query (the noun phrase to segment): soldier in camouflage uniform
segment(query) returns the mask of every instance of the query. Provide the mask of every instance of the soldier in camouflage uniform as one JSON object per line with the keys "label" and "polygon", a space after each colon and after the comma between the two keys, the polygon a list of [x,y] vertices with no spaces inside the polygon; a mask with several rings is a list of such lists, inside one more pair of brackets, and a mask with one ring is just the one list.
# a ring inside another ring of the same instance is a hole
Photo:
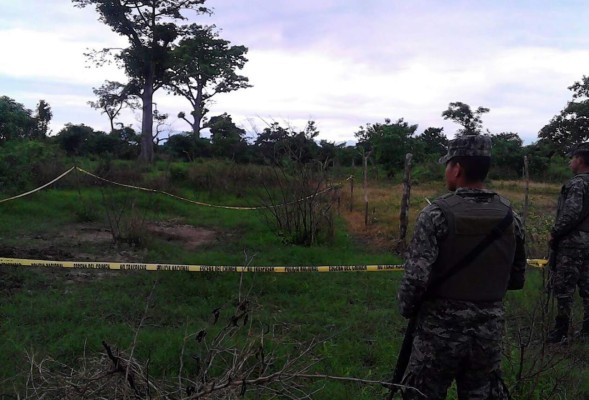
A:
{"label": "soldier in camouflage uniform", "polygon": [[[403,399],[445,399],[449,385],[456,380],[459,399],[507,399],[509,394],[501,378],[501,345],[504,321],[503,297],[508,289],[521,289],[524,284],[526,261],[524,246],[524,235],[519,217],[513,213],[508,201],[492,191],[484,189],[483,184],[490,166],[491,139],[487,136],[470,135],[460,137],[450,142],[448,154],[439,160],[446,165],[445,175],[447,188],[452,192],[441,197],[422,210],[416,222],[415,231],[404,265],[405,272],[397,294],[401,313],[406,318],[417,316],[417,325],[410,359],[402,383],[417,390],[407,389],[403,391]],[[469,263],[463,262],[467,254],[486,238],[503,219],[510,222],[506,229]],[[464,264],[460,270],[451,272],[452,266]]]}
{"label": "soldier in camouflage uniform", "polygon": [[555,222],[551,230],[551,246],[556,253],[556,265],[551,274],[551,286],[558,305],[555,327],[548,335],[547,342],[552,343],[562,342],[567,339],[573,302],[573,297],[577,284],[579,288],[579,293],[583,300],[584,316],[582,327],[580,334],[585,337],[589,336],[589,188],[589,143],[582,143],[569,153],[570,159],[569,166],[575,176],[563,186],[560,194]]}

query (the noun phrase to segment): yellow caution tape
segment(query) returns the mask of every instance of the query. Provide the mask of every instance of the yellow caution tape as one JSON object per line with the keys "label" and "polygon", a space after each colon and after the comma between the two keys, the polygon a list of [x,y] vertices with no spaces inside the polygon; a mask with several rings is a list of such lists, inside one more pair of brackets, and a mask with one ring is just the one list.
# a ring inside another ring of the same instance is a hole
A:
{"label": "yellow caution tape", "polygon": [[46,267],[54,267],[78,269],[115,270],[148,271],[176,271],[199,272],[267,272],[283,273],[306,272],[367,272],[390,271],[402,271],[402,265],[351,265],[329,266],[224,266],[202,265],[163,264],[141,263],[88,262],[38,260],[10,258],[0,258],[0,265],[17,266]]}
{"label": "yellow caution tape", "polygon": [[[269,208],[276,208],[297,203],[314,197],[335,189],[343,185],[340,183],[328,187],[318,192],[303,198],[291,202],[275,205],[250,207],[238,206],[227,206],[210,204],[189,199],[163,191],[136,186],[124,184],[109,180],[96,175],[79,167],[76,167],[77,170],[94,178],[106,182],[123,187],[139,190],[167,195],[176,199],[188,202],[194,204],[207,207],[237,210],[257,210]],[[349,180],[353,176],[349,176],[345,181]]]}
{"label": "yellow caution tape", "polygon": [[77,167],[73,167],[68,170],[56,178],[49,182],[37,188],[25,193],[23,193],[19,195],[4,199],[0,200],[0,203],[6,202],[12,200],[26,196],[34,193],[41,190],[50,185],[56,182],[64,177],[75,169]]}
{"label": "yellow caution tape", "polygon": [[145,191],[155,193],[160,193],[180,200],[192,203],[197,205],[218,208],[240,210],[255,210],[264,208],[266,207],[248,207],[228,206],[214,205],[184,198],[180,196],[174,195],[170,193],[154,189],[151,189],[137,186],[124,184],[109,180],[101,177],[76,166],[78,171],[93,177],[96,179],[112,184],[119,186],[137,190]]}
{"label": "yellow caution tape", "polygon": [[[176,271],[199,272],[266,272],[283,273],[306,272],[369,272],[392,271],[403,271],[403,265],[390,264],[376,265],[348,265],[326,266],[226,266],[204,265],[166,264],[142,263],[95,262],[61,261],[41,260],[10,258],[0,258],[0,265],[17,266],[46,267],[54,267],[78,269],[115,270],[146,271]],[[537,259],[528,259],[527,261],[530,266],[537,267],[543,267],[547,264],[547,260]]]}
{"label": "yellow caution tape", "polygon": [[548,262],[548,260],[544,259],[528,259],[527,261],[528,265],[536,267],[543,268],[547,266]]}
{"label": "yellow caution tape", "polygon": [[[163,191],[131,185],[123,184],[103,178],[79,167],[74,166],[53,180],[33,190],[8,198],[0,200],[0,203],[6,202],[30,195],[47,187],[61,179],[74,170],[76,170],[105,182],[127,188],[162,194],[197,205],[218,208],[236,210],[257,210],[269,208],[275,208],[297,203],[325,193],[338,188],[342,186],[342,182],[328,187],[318,192],[301,199],[286,203],[275,205],[262,206],[252,207],[216,205],[192,200]],[[353,176],[349,176],[345,181],[353,179]]]}

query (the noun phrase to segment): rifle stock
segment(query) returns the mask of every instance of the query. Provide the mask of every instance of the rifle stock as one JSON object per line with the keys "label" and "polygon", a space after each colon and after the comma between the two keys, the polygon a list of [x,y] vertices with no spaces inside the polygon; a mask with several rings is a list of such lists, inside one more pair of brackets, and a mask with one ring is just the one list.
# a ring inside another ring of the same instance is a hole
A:
{"label": "rifle stock", "polygon": [[557,251],[557,247],[556,245],[552,245],[550,248],[548,261],[548,265],[551,271],[555,271],[556,269],[556,261]]}
{"label": "rifle stock", "polygon": [[558,241],[552,241],[549,248],[549,253],[547,266],[548,272],[548,276],[546,286],[545,288],[548,293],[548,300],[550,297],[550,293],[552,290],[552,280],[556,271],[557,267]]}
{"label": "rifle stock", "polygon": [[[417,324],[417,315],[412,317],[411,317],[406,328],[404,337],[394,370],[391,382],[394,385],[399,385],[402,381],[405,372],[411,355],[412,345]],[[392,400],[399,388],[398,386],[392,386],[386,400]]]}

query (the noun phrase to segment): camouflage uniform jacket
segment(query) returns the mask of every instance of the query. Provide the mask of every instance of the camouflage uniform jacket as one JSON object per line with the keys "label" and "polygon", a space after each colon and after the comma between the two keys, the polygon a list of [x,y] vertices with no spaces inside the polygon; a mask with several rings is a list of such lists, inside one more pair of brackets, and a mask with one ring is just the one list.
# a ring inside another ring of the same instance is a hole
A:
{"label": "camouflage uniform jacket", "polygon": [[[408,318],[420,311],[418,327],[440,336],[453,335],[452,332],[476,335],[490,339],[497,339],[502,330],[504,311],[502,301],[492,302],[471,302],[437,298],[423,301],[432,273],[433,266],[438,256],[439,244],[448,234],[448,223],[440,207],[434,203],[424,208],[417,219],[414,235],[404,264],[405,272],[398,291],[398,298],[401,314]],[[516,250],[509,281],[508,290],[521,289],[524,285],[526,262],[525,247],[524,249],[525,238],[520,218],[514,212],[514,224],[516,240]],[[460,188],[454,193],[467,199],[473,199],[482,190]],[[482,189],[486,193],[495,193],[490,191]],[[416,309],[421,305],[421,310]]]}
{"label": "camouflage uniform jacket", "polygon": [[589,249],[589,232],[581,231],[573,228],[579,224],[584,207],[589,207],[589,180],[586,174],[578,174],[570,180],[563,186],[559,197],[556,217],[554,225],[551,230],[552,236],[559,241],[558,243],[559,247]]}

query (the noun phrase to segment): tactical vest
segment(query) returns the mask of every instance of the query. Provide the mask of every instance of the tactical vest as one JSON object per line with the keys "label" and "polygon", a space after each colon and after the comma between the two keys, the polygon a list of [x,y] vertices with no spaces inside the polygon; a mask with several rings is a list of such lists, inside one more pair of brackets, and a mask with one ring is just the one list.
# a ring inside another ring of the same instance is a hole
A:
{"label": "tactical vest", "polygon": [[[587,215],[573,230],[577,230],[587,232],[589,232],[589,189],[588,191],[589,185],[589,173],[584,173],[582,174],[576,175],[584,180],[585,185],[584,198],[584,202],[581,216],[582,215]],[[561,192],[566,198],[567,185],[563,185],[562,190],[561,188]]]}
{"label": "tactical vest", "polygon": [[470,264],[449,277],[445,279],[447,273],[474,248],[490,234],[493,229],[497,226],[511,209],[509,201],[494,193],[482,193],[477,195],[478,201],[469,201],[458,195],[451,193],[436,200],[435,203],[441,208],[448,223],[448,235],[440,244],[438,258],[433,268],[432,282],[442,279],[442,283],[434,289],[430,295],[435,298],[444,298],[477,302],[502,300],[507,290],[511,269],[515,255],[515,236],[513,223],[504,230],[502,235],[481,252]]}

